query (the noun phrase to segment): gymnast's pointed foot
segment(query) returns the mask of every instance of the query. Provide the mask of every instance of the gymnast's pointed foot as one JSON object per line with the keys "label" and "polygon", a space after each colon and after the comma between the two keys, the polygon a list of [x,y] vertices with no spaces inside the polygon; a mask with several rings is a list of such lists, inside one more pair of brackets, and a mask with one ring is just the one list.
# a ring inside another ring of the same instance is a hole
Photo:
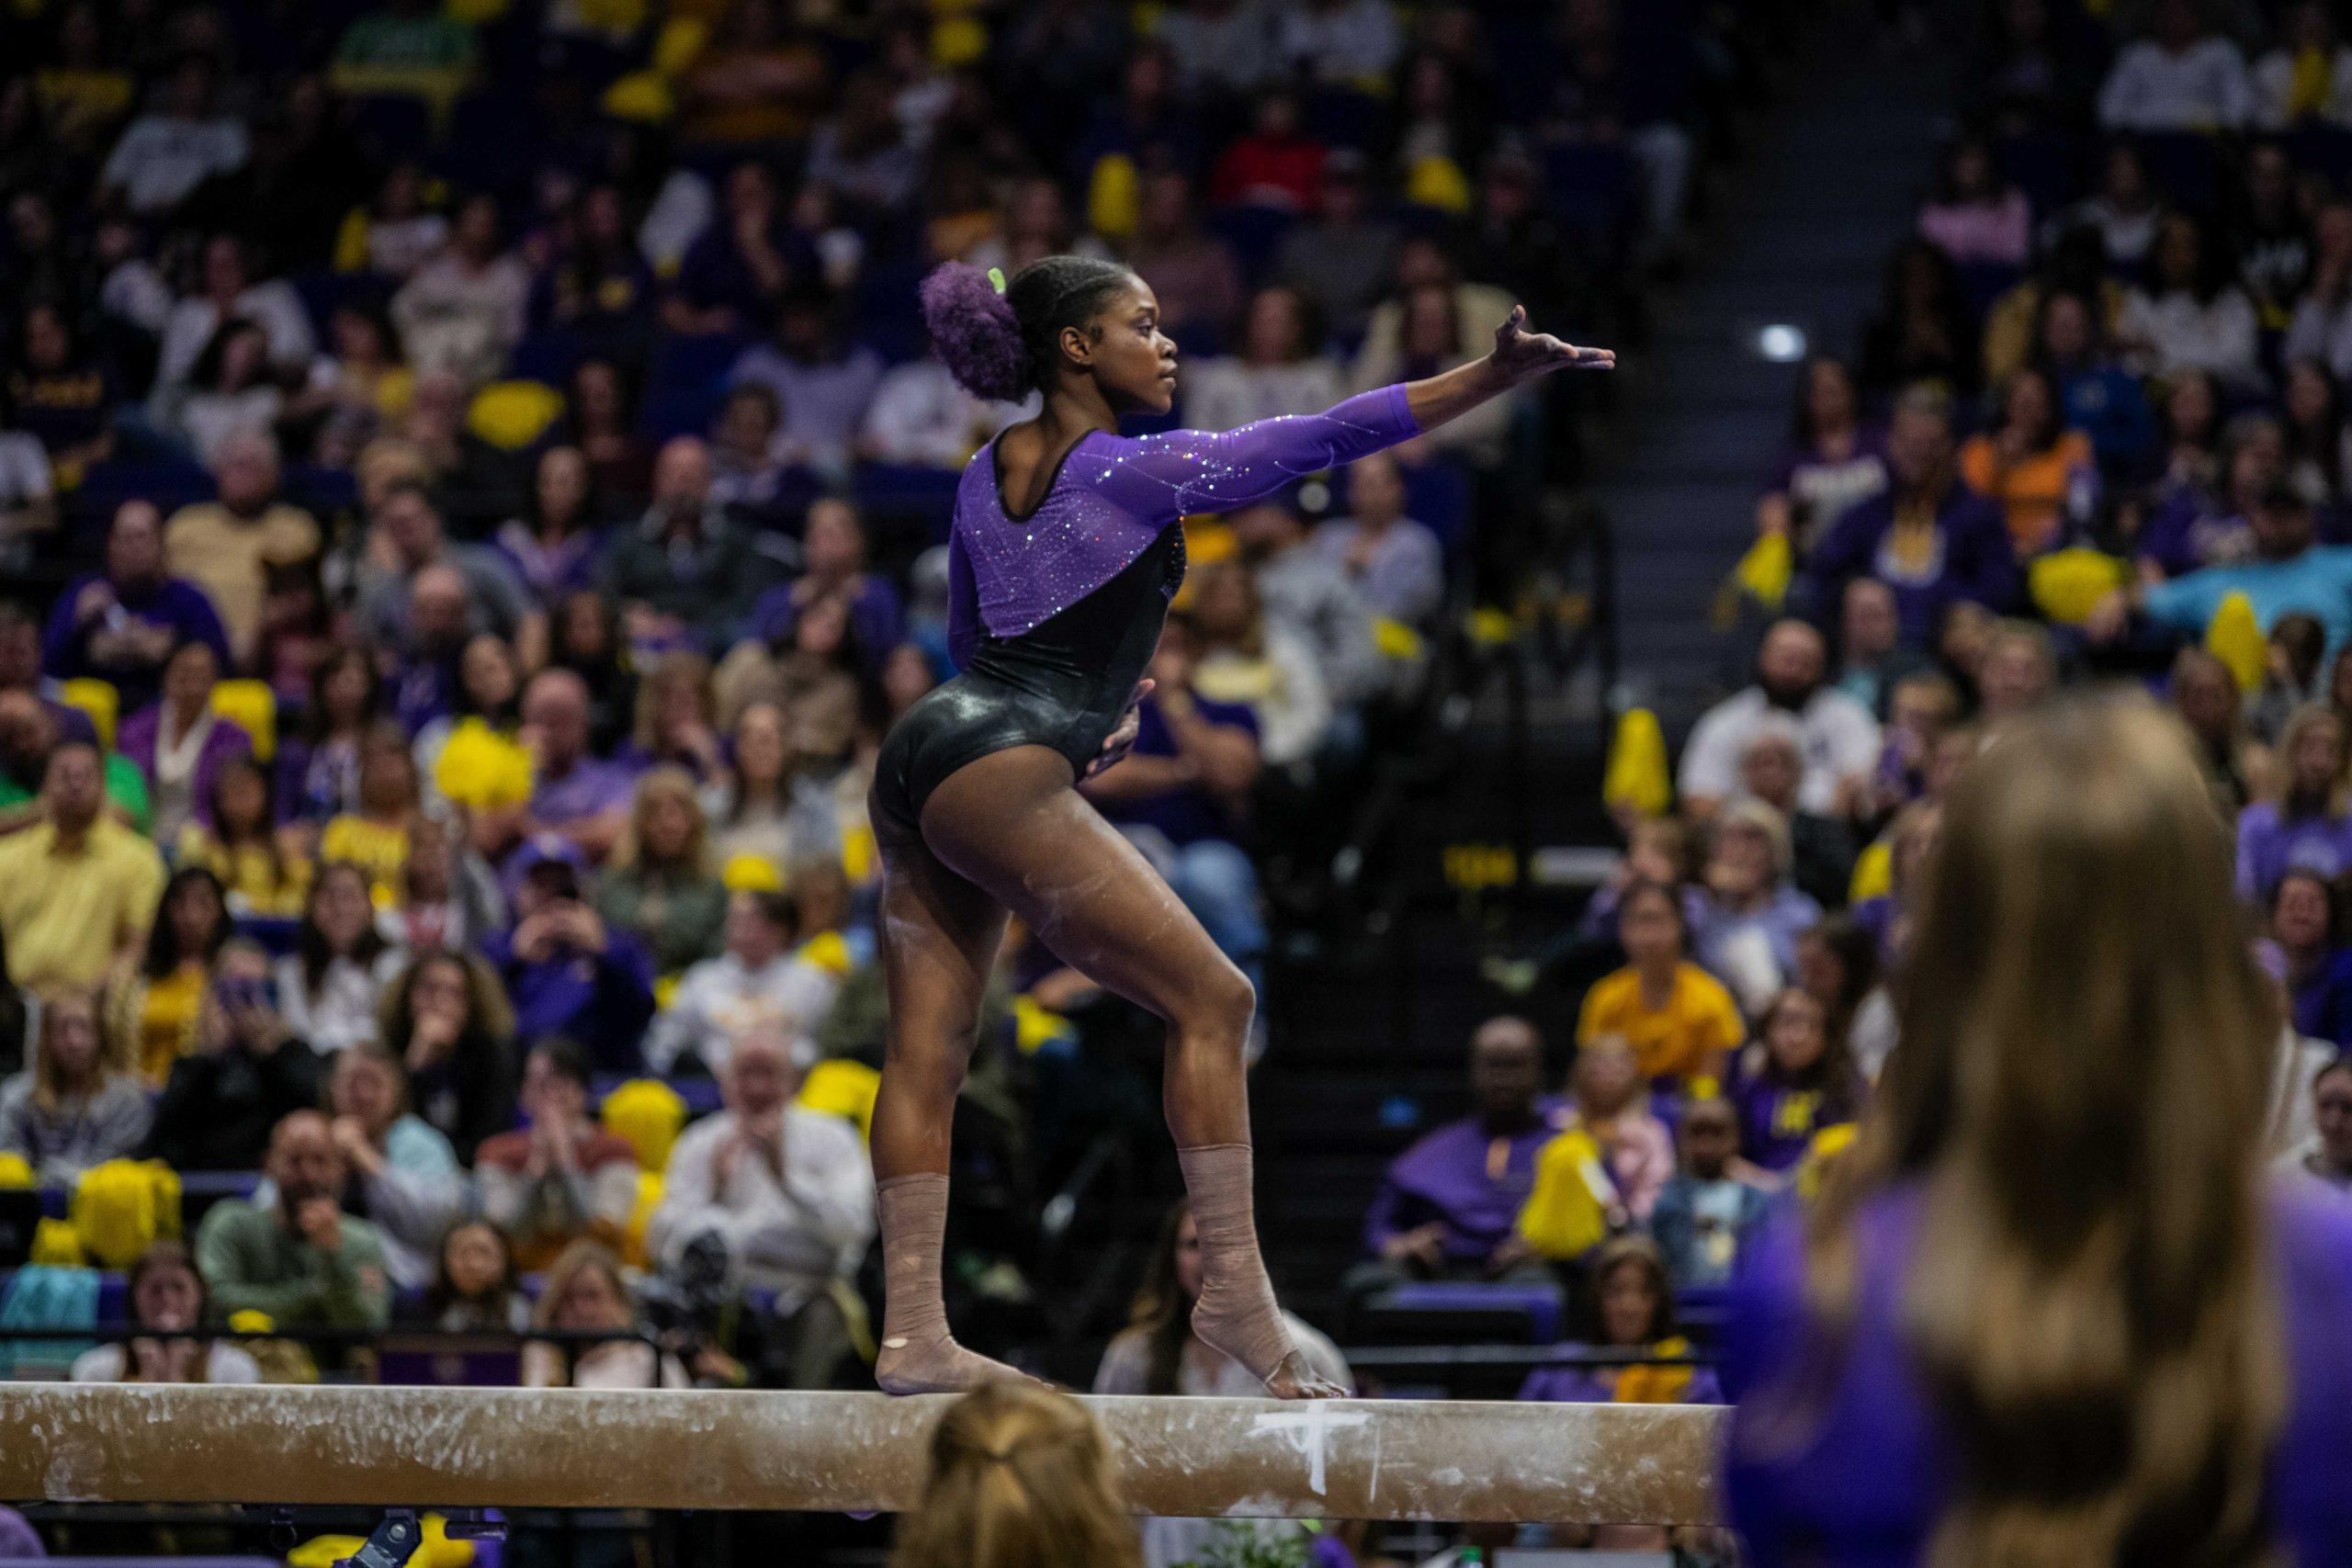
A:
{"label": "gymnast's pointed foot", "polygon": [[1192,1318],[1193,1332],[1205,1346],[1237,1362],[1259,1378],[1272,1397],[1288,1400],[1345,1397],[1345,1390],[1317,1376],[1295,1343],[1274,1301],[1271,1287],[1261,1268],[1254,1281],[1240,1280],[1230,1292],[1221,1292],[1216,1280],[1205,1280]]}
{"label": "gymnast's pointed foot", "polygon": [[919,1342],[905,1337],[885,1337],[879,1348],[876,1367],[877,1382],[885,1393],[895,1395],[964,1392],[998,1379],[1035,1382],[1012,1367],[961,1347],[950,1335],[944,1333]]}

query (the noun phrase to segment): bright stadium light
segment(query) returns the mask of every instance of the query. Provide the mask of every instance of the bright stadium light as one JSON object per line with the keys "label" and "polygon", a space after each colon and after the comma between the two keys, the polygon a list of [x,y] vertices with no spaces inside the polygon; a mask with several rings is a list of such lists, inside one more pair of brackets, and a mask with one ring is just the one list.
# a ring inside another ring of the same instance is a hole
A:
{"label": "bright stadium light", "polygon": [[1803,328],[1784,323],[1765,325],[1758,333],[1756,343],[1758,354],[1767,361],[1778,364],[1794,363],[1803,359],[1807,352],[1807,337]]}

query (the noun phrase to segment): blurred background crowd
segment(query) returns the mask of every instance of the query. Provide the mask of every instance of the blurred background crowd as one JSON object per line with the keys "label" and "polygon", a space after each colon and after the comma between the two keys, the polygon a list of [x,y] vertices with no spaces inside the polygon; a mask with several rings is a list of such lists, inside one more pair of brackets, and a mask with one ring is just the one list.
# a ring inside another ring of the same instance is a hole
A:
{"label": "blurred background crowd", "polygon": [[[1575,905],[1515,925],[1391,1053],[1354,1019],[1420,981],[1396,944],[1479,946],[1495,928],[1480,860],[1527,710],[1490,710],[1486,675],[1566,688],[1610,620],[1591,485],[1640,434],[1603,378],[1562,378],[1186,536],[1193,570],[1156,660],[1136,755],[1087,787],[1260,986],[1269,1258],[1326,1372],[1371,1391],[1654,1401],[1713,1399],[1710,1325],[1744,1238],[1836,1153],[1893,1041],[1910,891],[1949,779],[2002,720],[2069,680],[2145,680],[2197,733],[2241,845],[2240,894],[2289,1008],[2276,1134],[2282,1163],[2344,1186],[2352,1166],[2352,931],[2341,919],[2352,760],[2352,47],[2328,3],[2039,0],[1939,5],[1096,0],[48,0],[0,12],[0,1351],[21,1376],[864,1387],[876,1276],[864,1130],[882,1036],[865,785],[889,719],[945,675],[946,513],[962,464],[1021,409],[976,402],[925,353],[913,288],[942,259],[1003,268],[1063,251],[1119,257],[1153,286],[1185,367],[1173,424],[1225,430],[1473,358],[1514,301],[1544,331],[1623,349],[1635,389],[1767,128],[1834,31],[1884,72],[1951,64],[1957,113],[1873,313],[1816,327],[1790,425],[1708,637],[1753,669],[1704,704],[1634,705],[1641,672],[1589,695],[1617,740],[1593,768]],[[958,1116],[948,1292],[966,1342],[1069,1382],[1124,1392],[1248,1392],[1186,1327],[1198,1269],[1157,1120],[1157,1030],[1016,931]],[[1436,914],[1402,919],[1414,801],[1466,788]],[[605,1530],[519,1524],[510,1554],[599,1563],[678,1542],[627,1519]],[[1250,1550],[1379,1557],[1444,1539],[1262,1531]],[[1228,1530],[1155,1520],[1155,1564],[1236,1550]],[[871,1529],[776,1524],[805,1549],[873,1561]],[[41,1519],[57,1546],[114,1540],[66,1512]]]}

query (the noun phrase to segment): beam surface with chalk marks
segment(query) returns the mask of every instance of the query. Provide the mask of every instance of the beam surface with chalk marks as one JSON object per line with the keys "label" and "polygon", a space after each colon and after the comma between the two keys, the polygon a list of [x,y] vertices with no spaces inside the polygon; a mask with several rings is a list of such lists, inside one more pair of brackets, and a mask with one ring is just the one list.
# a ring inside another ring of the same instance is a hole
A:
{"label": "beam surface with chalk marks", "polygon": [[[950,1396],[892,1399],[876,1393],[0,1383],[0,1497],[7,1500],[615,1508],[899,1511],[919,1501],[931,1431]],[[1125,1494],[1139,1512],[1175,1516],[1680,1524],[1712,1523],[1722,1411],[1694,1406],[1397,1401],[1286,1402],[1176,1397],[1095,1397],[1084,1401],[1114,1438]]]}

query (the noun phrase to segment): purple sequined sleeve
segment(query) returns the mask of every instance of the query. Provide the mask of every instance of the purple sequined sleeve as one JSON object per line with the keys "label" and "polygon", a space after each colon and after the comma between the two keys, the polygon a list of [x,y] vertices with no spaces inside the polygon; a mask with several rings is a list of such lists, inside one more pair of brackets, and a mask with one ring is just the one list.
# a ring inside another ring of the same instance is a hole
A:
{"label": "purple sequined sleeve", "polygon": [[1404,441],[1419,433],[1402,383],[1352,396],[1320,414],[1271,417],[1223,433],[1181,430],[1140,437],[1112,437],[1099,442],[1088,455],[1104,459],[1093,476],[1095,487],[1108,499],[1140,516],[1171,519],[1192,513],[1229,511],[1268,495],[1297,479],[1326,470]]}
{"label": "purple sequined sleeve", "polygon": [[948,547],[948,646],[951,656],[959,670],[968,666],[979,642],[981,634],[977,586],[973,569],[960,532],[951,532]]}

